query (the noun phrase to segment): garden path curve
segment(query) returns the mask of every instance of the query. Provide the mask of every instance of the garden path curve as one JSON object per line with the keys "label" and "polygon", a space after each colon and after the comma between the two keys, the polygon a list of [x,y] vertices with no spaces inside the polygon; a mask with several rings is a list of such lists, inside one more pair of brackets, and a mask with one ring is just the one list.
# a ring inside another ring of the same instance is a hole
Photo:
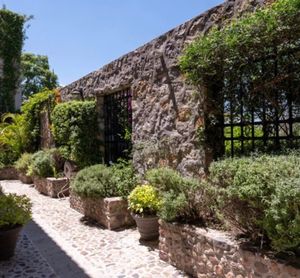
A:
{"label": "garden path curve", "polygon": [[[0,263],[0,277],[11,278],[20,277],[71,277],[75,278],[86,277],[133,277],[137,278],[142,277],[187,277],[183,274],[159,259],[156,241],[146,245],[139,241],[139,234],[135,228],[118,231],[107,230],[95,225],[90,225],[82,221],[82,215],[70,208],[68,199],[53,199],[39,194],[32,186],[23,184],[18,181],[0,181],[6,193],[26,194],[33,201],[33,220],[24,230],[17,254],[10,262]],[[25,261],[21,262],[25,273],[16,273],[10,269],[19,269],[22,251],[32,265],[34,261],[36,270],[26,274],[25,269],[29,269]],[[24,247],[34,251],[31,255],[26,254]],[[41,275],[41,268],[45,272]],[[27,240],[28,244],[23,244]]]}

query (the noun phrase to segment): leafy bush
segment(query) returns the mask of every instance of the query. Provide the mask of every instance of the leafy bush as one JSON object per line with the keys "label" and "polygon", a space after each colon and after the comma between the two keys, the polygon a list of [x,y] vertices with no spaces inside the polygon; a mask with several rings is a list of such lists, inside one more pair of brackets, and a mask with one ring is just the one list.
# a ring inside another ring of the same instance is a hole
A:
{"label": "leafy bush", "polygon": [[138,183],[138,179],[135,173],[132,163],[132,161],[119,160],[117,161],[119,162],[114,164],[110,167],[112,172],[111,181],[111,185],[115,187],[117,191],[119,196],[121,196],[125,198],[127,198],[129,194],[137,184]]}
{"label": "leafy bush", "polygon": [[0,193],[0,210],[1,214],[0,221],[0,230],[7,230],[13,228],[17,226],[26,224],[31,218],[31,203],[29,198],[25,196],[17,196],[16,194],[2,195]]}
{"label": "leafy bush", "polygon": [[299,196],[300,192],[299,182],[300,178],[300,157],[296,154],[288,155],[270,156],[266,155],[255,157],[228,159],[213,163],[210,168],[210,181],[212,185],[219,187],[219,210],[222,217],[232,225],[250,236],[253,240],[257,240],[261,239],[263,235],[269,239],[273,248],[279,251],[288,248],[296,247],[300,245],[300,200]]}
{"label": "leafy bush", "polygon": [[132,212],[139,214],[148,215],[156,215],[160,208],[161,204],[159,195],[157,189],[150,185],[140,185],[142,186],[137,186],[130,194],[128,198],[129,204],[129,208],[130,208]]}
{"label": "leafy bush", "polygon": [[33,155],[29,153],[23,153],[19,159],[15,162],[15,168],[19,171],[26,174],[29,169],[30,164],[31,166],[32,160]]}
{"label": "leafy bush", "polygon": [[0,162],[5,165],[12,165],[20,156],[25,150],[28,143],[28,139],[26,135],[25,123],[24,116],[17,114],[8,113],[3,115],[1,120],[0,127]]}
{"label": "leafy bush", "polygon": [[137,178],[134,172],[131,162],[119,161],[119,162],[110,167],[103,165],[104,164],[95,165],[85,168],[78,173],[75,178],[71,185],[74,191],[78,194],[82,196],[89,197],[98,197],[102,198],[107,197],[114,197],[119,196],[127,198],[132,189],[136,186]]}
{"label": "leafy bush", "polygon": [[146,180],[152,185],[158,189],[162,198],[162,205],[158,215],[166,221],[195,222],[211,220],[213,213],[213,207],[215,203],[213,197],[212,190],[207,183],[195,179],[182,177],[179,173],[174,170],[167,168],[150,169],[146,174]]}
{"label": "leafy bush", "polygon": [[62,103],[56,106],[52,114],[52,122],[53,124],[52,129],[56,144],[61,150],[65,158],[75,162],[82,168],[100,162],[101,156],[99,152],[99,142],[97,138],[98,133],[98,129],[96,109],[95,101],[73,101]]}
{"label": "leafy bush", "polygon": [[26,137],[31,144],[27,146],[27,150],[31,151],[35,151],[39,148],[40,142],[40,118],[41,112],[46,111],[49,113],[52,111],[55,105],[55,99],[56,95],[55,91],[49,90],[45,90],[41,92],[36,94],[35,94],[29,98],[29,100],[24,103],[21,108],[24,118],[24,122],[25,122],[24,126],[26,130]]}
{"label": "leafy bush", "polygon": [[55,149],[51,149],[47,150],[42,150],[37,152],[32,155],[32,161],[28,168],[27,174],[31,176],[46,177],[50,177],[57,176],[58,172],[60,169],[60,160],[58,151]]}
{"label": "leafy bush", "polygon": [[71,185],[72,188],[78,195],[86,197],[95,197],[95,198],[99,197],[101,198],[118,196],[117,190],[112,186],[111,182],[112,172],[110,168],[104,165],[100,164],[98,165],[94,165],[83,169],[83,170],[79,171]]}

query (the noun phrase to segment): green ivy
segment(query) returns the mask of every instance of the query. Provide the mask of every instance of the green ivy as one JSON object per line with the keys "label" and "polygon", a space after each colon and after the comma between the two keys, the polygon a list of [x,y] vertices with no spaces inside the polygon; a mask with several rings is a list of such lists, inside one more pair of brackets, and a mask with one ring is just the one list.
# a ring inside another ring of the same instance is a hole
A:
{"label": "green ivy", "polygon": [[8,10],[4,9],[0,9],[0,58],[3,59],[3,75],[0,79],[0,114],[7,112],[14,112],[14,97],[18,84],[19,77],[20,73],[18,66],[20,64],[21,52],[23,44],[24,36],[24,32],[23,27],[26,20],[26,17],[12,12]]}
{"label": "green ivy", "polygon": [[95,101],[73,101],[62,103],[56,106],[52,114],[52,129],[57,148],[58,146],[66,159],[76,162],[81,168],[100,162],[101,157],[99,149],[99,140],[97,139],[98,129],[96,107]]}
{"label": "green ivy", "polygon": [[27,101],[22,105],[21,109],[23,113],[27,134],[30,144],[28,148],[30,151],[34,151],[38,149],[40,144],[40,118],[41,112],[45,110],[50,113],[53,109],[55,105],[55,91],[46,90],[45,91],[35,94]]}

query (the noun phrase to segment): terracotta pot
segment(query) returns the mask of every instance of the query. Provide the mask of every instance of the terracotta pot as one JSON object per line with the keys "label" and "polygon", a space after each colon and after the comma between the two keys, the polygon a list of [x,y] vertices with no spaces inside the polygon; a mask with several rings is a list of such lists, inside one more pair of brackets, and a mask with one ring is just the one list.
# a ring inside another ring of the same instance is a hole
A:
{"label": "terracotta pot", "polygon": [[156,216],[142,216],[137,214],[131,213],[132,216],[136,222],[138,229],[139,232],[141,236],[141,239],[146,240],[154,240],[158,238],[159,236],[159,228],[158,219],[160,219]]}
{"label": "terracotta pot", "polygon": [[3,260],[7,260],[14,256],[16,245],[19,235],[20,232],[22,228],[22,226],[19,226],[12,229],[5,231],[1,231],[0,229],[0,247],[1,245],[0,252],[0,261]]}

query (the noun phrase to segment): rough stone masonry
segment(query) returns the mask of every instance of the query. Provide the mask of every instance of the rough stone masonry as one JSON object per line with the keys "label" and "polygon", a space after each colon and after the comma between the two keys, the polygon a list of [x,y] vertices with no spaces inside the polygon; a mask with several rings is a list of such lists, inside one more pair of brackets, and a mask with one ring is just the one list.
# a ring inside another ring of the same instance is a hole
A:
{"label": "rough stone masonry", "polygon": [[104,129],[103,112],[103,96],[113,93],[125,88],[130,88],[133,96],[132,101],[133,124],[132,139],[134,147],[133,154],[134,165],[141,174],[148,168],[156,166],[169,166],[180,171],[183,175],[202,176],[211,160],[211,153],[200,145],[197,136],[197,129],[204,126],[203,107],[203,99],[199,90],[188,84],[179,69],[178,60],[185,46],[201,34],[205,34],[213,25],[221,25],[229,19],[246,11],[252,11],[270,1],[264,0],[229,0],[213,8],[193,19],[162,35],[134,51],[129,53],[63,88],[61,92],[62,100],[66,101],[77,98],[81,89],[85,98],[97,98],[99,114],[99,124],[102,131]]}

